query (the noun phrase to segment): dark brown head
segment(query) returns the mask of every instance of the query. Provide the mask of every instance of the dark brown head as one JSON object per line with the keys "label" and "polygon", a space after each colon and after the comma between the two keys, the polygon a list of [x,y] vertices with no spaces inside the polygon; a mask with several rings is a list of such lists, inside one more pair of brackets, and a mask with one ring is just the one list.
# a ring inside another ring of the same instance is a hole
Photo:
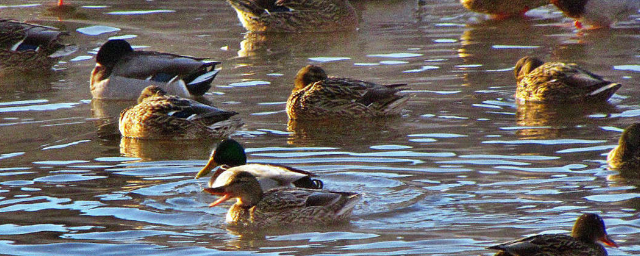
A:
{"label": "dark brown head", "polygon": [[159,96],[164,96],[167,94],[163,89],[159,87],[154,85],[149,85],[151,86],[148,86],[141,92],[137,102],[140,103],[145,99],[150,97]]}
{"label": "dark brown head", "polygon": [[115,40],[110,40],[103,44],[99,50],[96,57],[96,62],[104,66],[113,67],[122,57],[131,52],[133,52],[133,48],[131,46],[127,41],[120,39],[113,39]]}
{"label": "dark brown head", "polygon": [[619,140],[619,147],[623,149],[623,159],[630,159],[635,156],[640,152],[640,123],[635,123],[626,128],[622,134]]}
{"label": "dark brown head", "polygon": [[307,65],[298,71],[294,81],[294,87],[293,91],[296,91],[302,89],[308,85],[315,82],[327,79],[327,75],[321,67],[313,65]]}
{"label": "dark brown head", "polygon": [[544,64],[544,61],[541,60],[535,57],[527,56],[526,56],[522,58],[516,63],[514,70],[514,75],[516,79],[518,82],[525,76],[538,67]]}
{"label": "dark brown head", "polygon": [[596,243],[597,241],[601,241],[606,245],[614,247],[618,247],[616,243],[607,235],[605,226],[604,222],[600,216],[596,214],[587,213],[580,216],[576,221],[573,227],[571,236],[580,241],[587,243]]}

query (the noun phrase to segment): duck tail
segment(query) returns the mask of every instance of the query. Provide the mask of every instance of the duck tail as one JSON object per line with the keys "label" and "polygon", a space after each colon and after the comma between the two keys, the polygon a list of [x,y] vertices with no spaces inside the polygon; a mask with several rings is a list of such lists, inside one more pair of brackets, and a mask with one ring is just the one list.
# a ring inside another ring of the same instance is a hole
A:
{"label": "duck tail", "polygon": [[394,99],[387,104],[386,105],[382,111],[383,114],[384,112],[384,115],[399,115],[404,107],[407,103],[410,97],[402,96],[397,97],[399,98]]}
{"label": "duck tail", "polygon": [[602,86],[600,87],[590,93],[589,93],[588,97],[594,100],[599,101],[605,101],[611,97],[621,86],[621,84],[617,83],[609,83]]}
{"label": "duck tail", "polygon": [[293,182],[293,185],[296,187],[314,189],[322,189],[323,187],[323,183],[321,180],[315,179],[311,179],[309,176],[302,178]]}
{"label": "duck tail", "polygon": [[211,87],[211,83],[217,75],[221,69],[215,69],[215,65],[220,62],[209,62],[204,65],[196,72],[184,78],[186,86],[189,91],[191,95],[200,96],[204,95]]}
{"label": "duck tail", "polygon": [[342,196],[344,200],[342,207],[339,208],[336,213],[336,216],[340,219],[346,218],[350,216],[356,204],[360,201],[361,197],[361,195],[357,193],[348,193],[344,192]]}

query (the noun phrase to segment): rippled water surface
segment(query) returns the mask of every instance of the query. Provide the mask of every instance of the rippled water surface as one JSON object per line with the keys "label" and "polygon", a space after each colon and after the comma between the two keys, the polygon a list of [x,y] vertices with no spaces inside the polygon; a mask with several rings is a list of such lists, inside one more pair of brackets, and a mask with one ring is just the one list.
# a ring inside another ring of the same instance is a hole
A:
{"label": "rippled water surface", "polygon": [[[2,78],[0,86],[0,253],[12,255],[141,255],[284,254],[307,255],[492,255],[485,246],[536,233],[568,232],[579,213],[596,212],[604,217],[609,233],[621,247],[609,249],[610,255],[640,255],[640,180],[622,178],[606,168],[605,155],[616,143],[622,129],[639,119],[640,14],[629,17],[613,29],[578,33],[553,6],[531,10],[525,20],[493,21],[465,10],[454,0],[429,0],[420,7],[415,0],[353,0],[362,18],[358,32],[347,33],[288,35],[246,35],[231,7],[223,1],[204,0],[130,1],[70,0],[76,11],[53,16],[46,8],[54,1],[5,0],[0,3],[0,16],[58,27],[71,32],[67,40],[80,46],[78,51],[55,66],[55,73],[41,77]],[[239,112],[246,125],[233,136],[247,146],[250,161],[286,164],[318,173],[330,190],[361,191],[364,196],[348,225],[255,231],[228,229],[224,223],[225,207],[206,207],[214,198],[201,192],[207,180],[193,180],[193,175],[203,166],[215,141],[159,142],[120,139],[115,126],[119,111],[132,103],[91,101],[89,78],[97,48],[109,38],[127,38],[135,47],[222,60],[222,69],[207,97],[218,106]],[[288,124],[284,108],[296,71],[306,64],[321,64],[330,74],[386,83],[408,83],[412,89],[404,93],[412,96],[405,115],[399,119],[321,124]],[[545,59],[575,62],[623,86],[607,105],[552,107],[516,104],[514,100],[515,83],[512,68],[523,55],[536,55]]]}

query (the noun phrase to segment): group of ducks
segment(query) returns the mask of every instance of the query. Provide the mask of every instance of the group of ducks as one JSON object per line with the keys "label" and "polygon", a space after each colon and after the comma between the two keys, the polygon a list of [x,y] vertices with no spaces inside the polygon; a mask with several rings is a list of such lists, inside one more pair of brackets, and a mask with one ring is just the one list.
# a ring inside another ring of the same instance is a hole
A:
{"label": "group of ducks", "polygon": [[[93,98],[107,100],[137,100],[137,104],[122,110],[119,120],[119,129],[123,137],[143,139],[177,139],[226,138],[243,125],[241,121],[232,117],[238,113],[217,108],[197,101],[211,88],[211,83],[219,72],[217,61],[152,51],[135,51],[126,40],[114,39],[102,45],[96,56],[96,65],[91,74],[90,87]],[[218,144],[207,164],[195,177],[200,178],[215,170],[208,187],[203,191],[221,197],[209,206],[215,206],[234,198],[238,201],[229,209],[226,219],[229,224],[260,227],[287,224],[328,224],[347,220],[361,197],[358,193],[323,190],[323,182],[313,177],[311,173],[285,166],[270,164],[248,164],[243,147],[236,140],[226,139]],[[331,77],[319,66],[309,65],[300,69],[293,81],[293,88],[286,105],[286,112],[290,120],[303,122],[308,120],[387,117],[400,115],[410,96],[399,94],[407,84],[382,85],[355,79]],[[242,23],[249,31],[266,32],[322,32],[354,29],[358,26],[355,11],[347,0],[227,0],[237,12]],[[571,63],[547,62],[527,55],[516,63],[514,73],[517,85],[516,97],[519,101],[555,104],[607,101],[621,86]],[[50,69],[57,59],[75,51],[77,47],[61,44],[60,37],[66,34],[54,28],[0,19],[0,71],[23,72],[24,62],[36,60],[37,66]],[[617,246],[606,234],[604,222],[597,214],[584,214],[577,219],[571,235],[539,235],[490,247],[500,251],[495,255],[607,255],[606,251],[597,241],[610,246]],[[607,157],[611,168],[637,168],[640,164],[640,123],[628,128],[623,134],[618,145]],[[464,6],[472,10],[499,15],[517,14],[550,2],[540,0],[461,0]],[[602,0],[550,0],[556,6],[581,22],[598,25],[611,24],[615,17],[605,22],[592,11],[594,7],[603,7]],[[630,0],[609,1],[614,6],[632,8],[640,1]],[[607,15],[604,9],[599,15]]]}

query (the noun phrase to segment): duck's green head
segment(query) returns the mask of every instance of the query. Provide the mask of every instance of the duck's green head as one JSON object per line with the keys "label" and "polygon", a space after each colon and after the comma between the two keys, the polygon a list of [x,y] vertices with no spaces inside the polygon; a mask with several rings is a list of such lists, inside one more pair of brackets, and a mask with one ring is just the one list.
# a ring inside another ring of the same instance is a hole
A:
{"label": "duck's green head", "polygon": [[302,89],[308,85],[315,82],[327,79],[327,74],[321,67],[313,65],[307,65],[298,71],[294,81],[294,91]]}
{"label": "duck's green head", "polygon": [[226,165],[231,167],[243,165],[247,162],[245,151],[241,144],[236,141],[232,139],[227,139],[220,142],[214,150],[212,151],[210,159],[206,166],[201,170],[197,173],[195,179],[199,178],[206,175],[212,171],[216,167],[222,165]]}
{"label": "duck's green head", "polygon": [[603,220],[598,214],[587,213],[580,216],[576,221],[573,227],[571,236],[577,239],[586,243],[594,243],[598,241],[602,242],[606,245],[614,247],[618,247],[616,243],[607,235],[605,225]]}
{"label": "duck's green head", "polygon": [[96,58],[96,62],[104,66],[108,66],[113,67],[118,61],[121,57],[133,51],[133,49],[130,44],[126,41],[121,39],[114,39],[108,41],[102,45],[97,54]]}
{"label": "duck's green head", "polygon": [[523,77],[528,74],[536,68],[545,63],[541,60],[535,57],[527,56],[526,56],[522,58],[516,63],[514,70],[514,74],[517,81],[518,81]]}

